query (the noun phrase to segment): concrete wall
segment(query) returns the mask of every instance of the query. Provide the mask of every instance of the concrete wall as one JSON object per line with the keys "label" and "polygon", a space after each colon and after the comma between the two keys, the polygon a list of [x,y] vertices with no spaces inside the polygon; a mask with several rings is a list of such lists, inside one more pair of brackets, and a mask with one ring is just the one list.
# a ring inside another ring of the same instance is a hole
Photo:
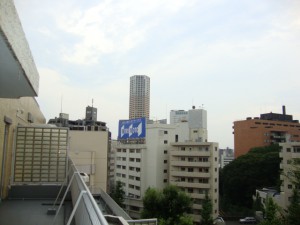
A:
{"label": "concrete wall", "polygon": [[70,141],[70,146],[69,155],[75,164],[79,166],[90,165],[95,165],[95,174],[90,174],[90,185],[94,187],[99,187],[106,192],[107,191],[108,179],[108,131],[69,131]]}
{"label": "concrete wall", "polygon": [[[11,174],[11,170],[13,149],[14,135],[15,129],[18,124],[22,125],[45,124],[46,120],[41,111],[38,104],[34,98],[30,97],[24,97],[19,99],[0,99],[0,174],[2,174],[2,182],[3,186],[2,191],[2,198],[5,198],[7,195],[7,189],[9,181]],[[6,123],[3,118],[8,118],[6,121],[10,120],[11,122],[7,129],[7,135],[5,138],[5,129]],[[34,123],[28,122],[28,114],[29,112],[32,116]],[[3,145],[6,139],[6,147]]]}

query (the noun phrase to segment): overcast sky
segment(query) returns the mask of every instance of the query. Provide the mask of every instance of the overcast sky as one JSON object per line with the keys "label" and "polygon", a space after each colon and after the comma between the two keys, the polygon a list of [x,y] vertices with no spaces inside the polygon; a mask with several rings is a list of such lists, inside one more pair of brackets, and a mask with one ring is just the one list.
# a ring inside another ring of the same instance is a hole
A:
{"label": "overcast sky", "polygon": [[295,119],[300,119],[300,0],[294,0],[128,0],[53,0],[49,1],[33,0],[15,0],[15,4],[40,75],[40,84],[38,102],[47,120],[59,116],[62,101],[62,112],[68,113],[71,119],[85,118],[85,106],[91,105],[94,98],[94,106],[98,108],[98,120],[106,122],[115,139],[119,119],[127,119],[129,115],[129,78],[133,75],[147,75],[151,78],[150,119],[169,119],[169,111],[173,109],[191,109],[192,105],[206,108],[208,117],[208,141],[219,142],[220,148],[233,147],[233,121],[244,119],[249,116],[254,117],[267,112],[281,113],[281,105],[286,105],[287,114],[292,114]]}

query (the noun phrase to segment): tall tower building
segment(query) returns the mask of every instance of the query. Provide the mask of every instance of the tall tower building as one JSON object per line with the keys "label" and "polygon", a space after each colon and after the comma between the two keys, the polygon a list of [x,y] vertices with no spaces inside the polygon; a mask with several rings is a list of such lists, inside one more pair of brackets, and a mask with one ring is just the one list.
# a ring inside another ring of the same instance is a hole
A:
{"label": "tall tower building", "polygon": [[145,117],[149,120],[150,104],[150,79],[148,76],[144,75],[135,75],[131,77],[130,78],[130,93],[129,114],[129,119],[131,119]]}

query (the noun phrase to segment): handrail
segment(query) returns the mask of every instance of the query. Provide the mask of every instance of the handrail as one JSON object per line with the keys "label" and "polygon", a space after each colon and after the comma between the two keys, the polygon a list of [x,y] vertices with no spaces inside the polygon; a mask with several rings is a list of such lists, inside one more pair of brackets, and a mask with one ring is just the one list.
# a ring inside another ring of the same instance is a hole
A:
{"label": "handrail", "polygon": [[[108,223],[104,216],[100,210],[94,198],[85,183],[81,177],[79,172],[76,168],[70,158],[69,161],[69,165],[70,169],[68,186],[65,192],[58,209],[54,218],[53,223],[54,224],[64,201],[69,190],[71,190],[73,205],[73,209],[69,218],[67,225],[71,223],[75,216],[75,220],[79,218],[82,223],[79,224],[103,225],[108,225]],[[81,216],[87,213],[90,216]]]}

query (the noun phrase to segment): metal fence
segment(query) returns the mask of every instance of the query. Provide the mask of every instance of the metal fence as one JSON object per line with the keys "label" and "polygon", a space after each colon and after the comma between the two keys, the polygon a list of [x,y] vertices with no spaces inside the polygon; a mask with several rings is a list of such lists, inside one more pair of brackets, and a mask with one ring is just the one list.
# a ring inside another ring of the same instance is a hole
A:
{"label": "metal fence", "polygon": [[[55,224],[57,216],[64,202],[68,192],[70,189],[71,193],[72,201],[73,205],[73,209],[69,218],[66,224],[69,225],[72,223],[73,219],[75,219],[75,225],[108,225],[108,223],[98,206],[88,188],[81,177],[79,172],[73,164],[74,163],[70,162],[69,179],[68,185],[57,211],[56,210],[56,215],[53,221],[53,225]],[[53,206],[55,206],[58,199],[61,193],[59,193],[55,201]]]}

